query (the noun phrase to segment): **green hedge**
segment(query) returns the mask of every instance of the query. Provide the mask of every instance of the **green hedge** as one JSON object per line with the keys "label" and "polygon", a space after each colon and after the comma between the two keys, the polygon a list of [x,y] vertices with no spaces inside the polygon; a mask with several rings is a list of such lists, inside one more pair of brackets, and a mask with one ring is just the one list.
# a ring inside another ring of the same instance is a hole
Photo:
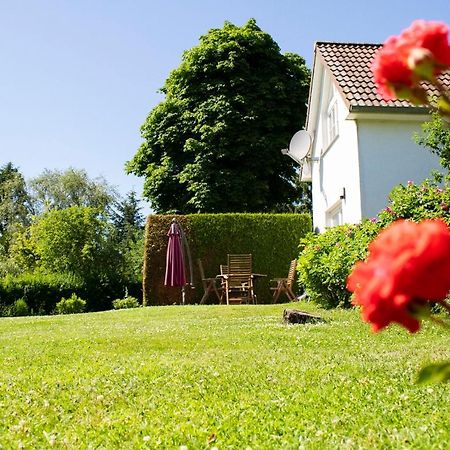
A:
{"label": "green hedge", "polygon": [[28,306],[31,314],[50,314],[54,311],[56,303],[60,301],[62,297],[69,297],[74,292],[80,295],[85,294],[85,287],[83,281],[76,277],[70,274],[55,274],[28,273],[17,276],[8,275],[0,279],[0,306],[2,309],[13,305],[16,300],[23,298]]}
{"label": "green hedge", "polygon": [[194,277],[194,289],[186,289],[186,303],[198,303],[203,295],[197,262],[199,257],[202,261],[206,277],[212,277],[219,273],[219,264],[227,264],[227,253],[253,253],[253,272],[267,274],[267,278],[257,280],[256,292],[259,303],[267,303],[271,301],[269,286],[269,279],[287,275],[290,261],[298,256],[299,241],[311,230],[311,217],[307,214],[198,214],[184,216],[162,215],[152,215],[147,218],[143,277],[144,305],[161,305],[181,302],[180,288],[164,287],[165,261],[168,238],[167,234],[171,221],[174,216],[184,229],[189,245],[192,257]]}

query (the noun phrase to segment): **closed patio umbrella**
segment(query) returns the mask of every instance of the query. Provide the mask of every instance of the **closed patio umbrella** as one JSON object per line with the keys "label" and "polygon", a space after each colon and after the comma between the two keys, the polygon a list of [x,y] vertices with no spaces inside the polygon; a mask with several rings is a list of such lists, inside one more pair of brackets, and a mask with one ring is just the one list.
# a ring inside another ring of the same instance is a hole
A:
{"label": "closed patio umbrella", "polygon": [[166,268],[164,284],[167,286],[176,287],[178,286],[182,288],[182,303],[185,304],[185,287],[187,283],[187,279],[185,265],[185,256],[184,249],[187,248],[189,264],[191,275],[191,285],[192,283],[192,265],[188,246],[181,226],[174,218],[167,234],[169,238],[166,255]]}

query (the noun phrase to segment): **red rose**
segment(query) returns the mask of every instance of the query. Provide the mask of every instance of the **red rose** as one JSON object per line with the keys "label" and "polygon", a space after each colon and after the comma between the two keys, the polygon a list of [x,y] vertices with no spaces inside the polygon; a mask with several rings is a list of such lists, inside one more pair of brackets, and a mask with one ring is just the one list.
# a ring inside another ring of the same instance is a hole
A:
{"label": "red rose", "polygon": [[443,22],[428,22],[421,20],[416,20],[412,25],[398,36],[390,37],[376,55],[372,64],[372,69],[379,93],[386,100],[405,98],[417,103],[426,103],[426,98],[425,90],[418,83],[422,80],[431,80],[437,75],[450,66],[450,46],[448,42],[448,28]]}
{"label": "red rose", "polygon": [[370,322],[374,331],[378,331],[392,322],[400,323],[413,333],[421,327],[419,322],[412,312],[416,304],[425,301],[439,301],[444,300],[450,289],[450,232],[446,224],[439,220],[428,220],[418,223],[402,220],[396,222],[379,234],[369,247],[369,255],[366,261],[357,263],[347,281],[347,288],[354,293],[353,304],[362,306],[363,319]]}
{"label": "red rose", "polygon": [[400,36],[401,44],[406,54],[413,49],[424,49],[429,52],[434,62],[436,71],[435,75],[442,72],[443,68],[450,66],[450,46],[448,40],[449,27],[444,23],[420,20],[415,20],[408,29],[404,30]]}

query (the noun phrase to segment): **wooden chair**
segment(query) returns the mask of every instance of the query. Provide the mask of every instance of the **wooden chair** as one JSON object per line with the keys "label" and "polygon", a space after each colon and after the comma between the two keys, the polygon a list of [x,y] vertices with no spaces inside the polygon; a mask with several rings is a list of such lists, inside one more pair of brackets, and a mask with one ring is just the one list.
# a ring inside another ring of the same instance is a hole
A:
{"label": "wooden chair", "polygon": [[292,290],[295,278],[297,260],[295,259],[291,261],[287,278],[276,278],[269,281],[276,283],[276,287],[269,288],[273,291],[273,303],[276,303],[279,297],[284,292],[290,301],[295,301],[296,297]]}
{"label": "wooden chair", "polygon": [[220,276],[221,288],[221,297],[223,301],[223,299],[225,295],[226,289],[225,276],[228,272],[228,266],[226,265],[221,264],[220,267],[220,272],[221,278]]}
{"label": "wooden chair", "polygon": [[256,297],[253,288],[252,265],[252,254],[227,254],[227,272],[223,275],[225,295],[227,304],[234,303],[256,303]]}
{"label": "wooden chair", "polygon": [[205,276],[203,267],[201,259],[197,259],[198,264],[204,292],[200,304],[204,304],[208,298],[210,294],[214,292],[218,299],[221,304],[223,297],[219,292],[216,285],[216,278],[206,278]]}

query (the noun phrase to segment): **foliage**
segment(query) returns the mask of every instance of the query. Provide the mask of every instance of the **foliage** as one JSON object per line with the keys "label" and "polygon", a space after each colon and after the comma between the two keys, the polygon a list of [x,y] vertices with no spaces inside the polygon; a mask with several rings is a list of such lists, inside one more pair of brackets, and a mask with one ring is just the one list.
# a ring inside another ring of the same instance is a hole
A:
{"label": "foliage", "polygon": [[29,199],[24,178],[17,168],[15,168],[12,163],[8,163],[0,168],[0,255],[5,257],[8,253],[13,233],[20,227],[28,224],[29,220],[29,207],[30,209]]}
{"label": "foliage", "polygon": [[102,178],[90,179],[85,170],[78,170],[73,168],[69,168],[63,172],[58,170],[46,170],[39,176],[29,181],[29,186],[33,202],[33,207],[35,214],[41,214],[53,209],[63,209],[75,206],[80,206],[93,208],[102,213],[109,211],[113,203],[117,197],[115,190]]}
{"label": "foliage", "polygon": [[31,226],[23,233],[16,238],[12,247],[12,260],[23,272],[54,273],[70,273],[83,280],[89,310],[110,309],[113,299],[123,294],[124,287],[128,286],[134,295],[141,296],[143,246],[142,241],[142,232],[135,238],[135,242],[131,241],[122,245],[116,241],[113,226],[97,215],[97,210],[89,207],[73,206],[62,210],[53,209],[35,218]]}
{"label": "foliage", "polygon": [[49,314],[53,311],[58,300],[63,296],[68,296],[73,292],[77,292],[83,295],[86,291],[86,287],[83,281],[72,274],[47,274],[36,272],[34,273],[26,273],[17,276],[7,275],[0,279],[0,307],[4,309],[9,310],[15,302],[22,299],[26,302],[31,314]]}
{"label": "foliage", "polygon": [[448,385],[411,386],[417,367],[433,357],[449,357],[448,336],[428,326],[412,339],[395,327],[373,338],[354,310],[317,310],[312,303],[295,303],[294,307],[323,317],[327,321],[319,325],[282,326],[280,322],[285,305],[152,307],[69,316],[32,317],[0,320],[0,359],[3,363],[0,375],[0,396],[3,402],[0,441],[5,448],[69,448],[91,448],[166,449],[238,448],[269,449],[386,449],[407,448],[422,450],[445,448],[450,439]]}
{"label": "foliage", "polygon": [[139,201],[136,197],[136,193],[132,190],[125,199],[116,203],[115,210],[112,217],[114,229],[113,236],[115,248],[119,251],[122,259],[121,272],[126,283],[142,284],[142,274],[143,260],[144,242],[143,217],[140,211]]}
{"label": "foliage", "polygon": [[429,383],[447,382],[450,381],[450,362],[447,361],[445,362],[431,364],[423,368],[420,372],[418,378],[418,383],[422,384]]}
{"label": "foliage", "polygon": [[55,309],[56,314],[75,314],[84,312],[86,307],[86,301],[80,298],[74,293],[72,293],[71,297],[66,299],[64,297],[56,304]]}
{"label": "foliage", "polygon": [[14,317],[25,316],[29,315],[30,311],[26,302],[24,298],[16,299],[13,304],[9,305],[0,305],[0,316],[9,316]]}
{"label": "foliage", "polygon": [[384,210],[380,212],[377,219],[383,227],[398,219],[409,219],[416,221],[427,219],[441,218],[448,224],[450,224],[450,177],[441,175],[436,173],[432,179],[428,179],[419,184],[410,182],[406,185],[398,185],[390,192],[388,205]]}
{"label": "foliage", "polygon": [[431,149],[431,151],[439,156],[441,165],[446,169],[450,169],[450,128],[448,122],[443,119],[438,113],[434,113],[431,120],[426,122],[422,126],[423,135],[415,134],[414,139],[418,144]]}
{"label": "foliage", "polygon": [[331,228],[319,235],[310,234],[302,242],[303,248],[299,261],[298,269],[301,282],[305,288],[312,300],[325,307],[350,306],[350,294],[346,288],[346,280],[356,262],[364,259],[367,255],[367,246],[376,236],[379,231],[399,219],[409,219],[415,221],[420,221],[426,219],[440,218],[450,224],[450,189],[449,184],[450,178],[436,173],[432,179],[424,180],[420,185],[410,182],[405,185],[398,185],[390,193],[388,206],[379,213],[377,217],[364,222],[360,225]]}
{"label": "foliage", "polygon": [[115,206],[115,210],[112,215],[112,219],[119,242],[123,242],[136,241],[136,231],[143,229],[144,219],[140,211],[142,209],[139,205],[139,201],[136,196],[136,192],[132,191],[127,194],[125,199],[116,202]]}
{"label": "foliage", "polygon": [[141,129],[141,134],[144,141],[134,157],[126,166],[128,172],[145,177],[144,193],[151,202],[153,209],[159,213],[177,212],[181,213],[248,212],[270,212],[296,202],[299,194],[293,183],[296,177],[295,163],[279,152],[305,121],[308,92],[309,72],[302,57],[288,53],[283,55],[271,36],[260,29],[252,18],[242,28],[227,22],[222,29],[213,29],[199,39],[201,44],[184,53],[181,65],[171,73],[162,89],[165,99],[151,111]]}
{"label": "foliage", "polygon": [[[201,258],[206,276],[214,276],[219,273],[219,265],[227,263],[227,253],[252,253],[254,271],[268,276],[256,281],[256,293],[259,303],[270,302],[269,280],[275,277],[281,277],[286,275],[291,260],[297,257],[299,241],[311,228],[311,217],[307,214],[196,214],[184,216],[175,216],[183,228],[190,248],[195,289],[187,289],[186,298],[188,303],[199,302],[203,294],[197,262]],[[151,215],[147,219],[144,261],[144,304],[169,304],[180,302],[180,288],[163,287],[167,242],[167,234],[173,215]],[[189,264],[186,264],[188,279],[190,280]]]}
{"label": "foliage", "polygon": [[28,268],[35,266],[47,272],[70,272],[85,278],[92,278],[92,274],[102,273],[113,269],[108,267],[114,260],[114,251],[112,243],[108,238],[112,228],[105,222],[97,217],[97,210],[89,207],[74,206],[60,210],[54,209],[36,218],[21,241],[17,242],[15,249],[18,259]]}
{"label": "foliage", "polygon": [[137,299],[131,296],[127,296],[122,299],[119,299],[113,300],[113,308],[116,309],[122,309],[135,308],[139,307],[139,303]]}
{"label": "foliage", "polygon": [[376,235],[379,229],[379,224],[369,221],[365,221],[359,225],[346,225],[330,228],[322,234],[315,234],[311,233],[301,240],[301,253],[298,263],[299,279],[311,300],[326,308],[341,307],[351,307],[350,299],[351,295],[346,288],[346,280],[356,262],[366,257],[368,245]]}

